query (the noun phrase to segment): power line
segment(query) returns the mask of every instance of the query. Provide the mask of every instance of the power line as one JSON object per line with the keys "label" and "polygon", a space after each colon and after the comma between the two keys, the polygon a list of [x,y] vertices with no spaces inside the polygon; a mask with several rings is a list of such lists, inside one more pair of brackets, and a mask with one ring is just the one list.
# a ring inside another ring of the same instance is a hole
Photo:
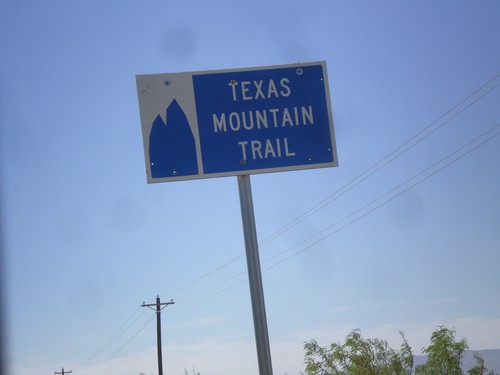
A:
{"label": "power line", "polygon": [[181,286],[176,288],[169,291],[169,295],[177,291],[182,290],[216,273],[222,269],[236,262],[244,257],[244,253],[242,253],[237,256],[224,263],[210,271],[191,281]]}
{"label": "power line", "polygon": [[[330,225],[322,230],[289,248],[266,260],[262,263],[268,263],[282,255],[287,253],[296,248],[302,244],[306,243],[325,232],[327,233],[315,241],[297,251],[285,258],[263,269],[263,272],[268,271],[310,249],[319,243],[334,235],[365,217],[418,185],[432,177],[493,139],[498,136],[500,132],[497,132],[485,138],[490,133],[500,127],[499,123],[480,135],[420,172],[373,200],[354,211],[340,220]],[[184,304],[179,307],[184,308],[223,293],[236,287],[247,281],[247,277],[225,288],[199,299]],[[133,336],[107,359],[95,368],[88,372],[93,372],[100,368],[113,358],[141,332],[153,320],[154,316],[152,316]],[[389,197],[335,230],[328,233],[329,230],[348,219],[365,210],[385,197]],[[218,285],[243,274],[243,272],[217,283]],[[472,146],[474,143],[478,143],[461,154],[450,160],[448,160],[468,147]],[[404,189],[391,196],[390,195],[406,185]],[[417,177],[424,175],[425,176],[414,182]],[[445,164],[434,170],[433,169],[443,163]],[[423,174],[432,170],[432,172],[425,175]],[[144,303],[143,306],[149,306]]]}
{"label": "power line", "polygon": [[[499,85],[498,83],[478,97],[433,129],[426,133],[425,132],[431,128],[448,115],[457,109],[498,78],[500,74],[499,72],[448,110],[388,154],[365,170],[333,193],[329,195],[311,208],[288,223],[263,240],[259,242],[259,246],[264,246],[288,231],[320,210],[335,201],[396,159],[408,151],[454,119],[480,100],[495,90]],[[244,257],[244,252],[199,277],[194,279],[189,282],[169,291],[169,294],[186,288],[218,272],[222,269],[236,262]]]}
{"label": "power line", "polygon": [[[201,302],[223,293],[236,287],[248,281],[248,277],[245,277],[244,279],[223,289],[220,290],[209,295],[187,303],[183,304],[180,308],[184,308]],[[241,274],[237,275],[235,276],[241,276],[239,275]],[[227,278],[224,282],[228,280]]]}
{"label": "power line", "polygon": [[133,321],[131,321],[134,316],[141,310],[139,305],[129,317],[111,337],[98,349],[88,358],[79,364],[77,368],[89,362],[104,351],[121,336],[141,317],[144,312],[144,310],[141,311],[141,314],[137,315]]}
{"label": "power line", "polygon": [[[330,204],[390,163],[441,128],[497,88],[499,83],[468,104],[438,126],[426,133],[425,132],[465,103],[495,80],[500,74],[497,74],[454,106],[391,152],[356,177],[305,212],[260,242],[259,245],[263,246],[280,236],[321,209]],[[336,233],[359,220],[447,167],[498,135],[498,133],[488,139],[431,174],[418,181],[404,190],[349,222],[333,232],[328,234],[311,244],[263,270],[265,272],[275,267],[289,259],[303,252]],[[457,152],[467,145],[461,148],[427,169],[423,171],[366,205],[326,228],[263,262],[268,263],[284,254],[313,239],[317,236],[355,215],[423,173]],[[244,252],[197,278],[170,291],[170,293],[185,289],[217,273],[224,268],[238,261],[244,257]],[[80,366],[88,362],[106,349],[137,321],[142,314],[136,318],[126,329],[122,330],[137,312],[137,309],[125,322],[116,333],[89,358],[80,364]],[[140,333],[154,319],[153,315],[131,338],[107,359],[91,371],[94,371],[101,367],[114,357]],[[209,295],[180,306],[182,308],[202,301],[224,292],[244,283],[246,278],[223,289]],[[240,276],[246,272],[241,272],[204,289],[209,289]]]}
{"label": "power line", "polygon": [[[430,132],[422,134],[427,130],[466,101],[491,82],[499,75],[497,75],[467,97],[448,111],[409,139],[397,148],[375,163],[356,177],[331,194],[307,211],[299,216],[270,236],[265,239],[263,244],[271,241],[292,228],[318,211],[336,200],[343,195],[348,192],[387,165],[408,151],[455,118],[481,99],[490,93],[500,85],[498,84],[476,99]],[[415,143],[409,143],[416,139]],[[421,135],[423,136],[418,139],[416,138]]]}
{"label": "power line", "polygon": [[[352,212],[348,215],[313,235],[266,260],[262,263],[268,263],[273,260],[310,241],[348,219],[365,210],[377,202],[395,192],[399,189],[417,178],[430,171],[463,150],[475,143],[480,142],[465,152],[456,157],[432,172],[424,176],[419,180],[413,183],[394,195],[345,224],[336,230],[326,234],[312,243],[302,248],[298,251],[283,259],[263,269],[263,273],[281,264],[311,248],[342,230],[353,224],[393,200],[435,175],[483,145],[497,137],[500,133],[498,132],[484,139],[488,134],[492,132],[500,126],[498,123],[480,135],[449,154],[435,163],[373,200]],[[244,279],[225,288],[209,295],[183,305],[181,307],[192,305],[217,295],[234,288],[244,283],[247,279]],[[243,272],[222,281],[224,282],[243,274]]]}
{"label": "power line", "polygon": [[[264,269],[265,272],[309,249],[324,240],[358,221],[393,200],[410,190],[451,165],[493,139],[500,134],[498,131],[470,149],[426,176],[407,187],[395,195],[390,197],[384,201],[341,227],[333,232],[327,234],[323,237],[286,258]],[[310,240],[316,236],[328,230],[350,217],[360,212],[381,199],[405,185],[419,176],[432,169],[462,150],[494,130],[500,126],[499,123],[478,137],[456,150],[416,175],[405,181],[381,196],[370,202],[354,212],[312,236],[301,242],[301,244]],[[298,246],[296,245],[265,261],[268,262]]]}
{"label": "power line", "polygon": [[146,322],[134,335],[130,337],[128,341],[127,341],[114,352],[106,359],[99,364],[95,366],[95,367],[84,372],[84,374],[85,374],[97,371],[100,368],[106,364],[118,354],[122,350],[134,339],[154,320],[155,316],[155,314],[153,314]]}

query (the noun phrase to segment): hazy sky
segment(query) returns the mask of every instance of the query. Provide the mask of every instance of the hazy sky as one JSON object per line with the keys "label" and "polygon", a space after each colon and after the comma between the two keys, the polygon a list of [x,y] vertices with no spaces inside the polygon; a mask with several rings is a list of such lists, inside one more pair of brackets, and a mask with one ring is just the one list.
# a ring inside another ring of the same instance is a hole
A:
{"label": "hazy sky", "polygon": [[176,302],[162,312],[164,373],[177,374],[193,367],[203,375],[257,374],[257,362],[236,176],[147,185],[135,75],[258,66],[326,60],[340,167],[251,176],[274,373],[294,375],[303,370],[303,342],[315,338],[323,345],[343,340],[349,331],[358,327],[366,337],[387,338],[394,347],[399,347],[398,328],[418,353],[438,325],[456,328],[458,338],[466,337],[472,349],[500,348],[500,125],[500,22],[500,1],[190,1],[4,0],[0,2],[0,48],[1,204],[3,228],[6,331],[8,373],[19,375],[48,375],[65,368],[82,375],[157,374],[155,312],[139,305],[159,297]]}

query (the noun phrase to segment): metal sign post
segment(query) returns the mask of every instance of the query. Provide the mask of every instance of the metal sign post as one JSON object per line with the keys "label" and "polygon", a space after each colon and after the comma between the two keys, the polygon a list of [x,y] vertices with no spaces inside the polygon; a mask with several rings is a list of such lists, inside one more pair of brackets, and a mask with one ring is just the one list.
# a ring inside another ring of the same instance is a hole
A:
{"label": "metal sign post", "polygon": [[326,65],[325,61],[316,62],[224,70],[138,75],[136,77],[145,155],[147,182],[151,183],[231,176],[237,176],[238,182],[258,359],[260,375],[272,375],[272,367],[255,222],[250,182],[251,174],[338,166]]}
{"label": "metal sign post", "polygon": [[250,175],[241,175],[237,177],[238,183],[241,209],[246,252],[249,281],[253,314],[259,369],[259,375],[272,375],[272,366],[266,314],[260,265],[257,237],[250,180]]}

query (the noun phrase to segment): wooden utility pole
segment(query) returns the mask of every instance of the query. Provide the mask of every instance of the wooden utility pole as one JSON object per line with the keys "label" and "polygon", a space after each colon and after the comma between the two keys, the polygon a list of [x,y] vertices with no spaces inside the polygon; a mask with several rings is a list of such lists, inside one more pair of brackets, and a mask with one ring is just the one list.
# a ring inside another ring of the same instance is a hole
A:
{"label": "wooden utility pole", "polygon": [[149,307],[151,308],[156,307],[157,327],[157,341],[158,363],[158,375],[163,375],[162,362],[162,357],[161,334],[161,310],[166,306],[176,303],[172,301],[161,303],[158,295],[155,302],[157,303],[151,304],[146,304],[143,301],[142,307]]}
{"label": "wooden utility pole", "polygon": [[66,371],[65,371],[63,367],[62,370],[59,372],[57,371],[53,373],[59,375],[64,375],[72,373],[72,370]]}

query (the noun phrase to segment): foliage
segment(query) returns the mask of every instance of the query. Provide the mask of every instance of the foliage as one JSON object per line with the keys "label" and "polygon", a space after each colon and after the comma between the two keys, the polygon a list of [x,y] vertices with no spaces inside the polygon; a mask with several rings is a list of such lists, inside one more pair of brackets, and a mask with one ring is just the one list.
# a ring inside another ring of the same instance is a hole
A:
{"label": "foliage", "polygon": [[[192,375],[200,375],[200,373],[195,371],[194,367],[193,369],[192,367]],[[184,369],[184,374],[182,375],[187,375],[191,374],[186,370],[188,369]]]}
{"label": "foliage", "polygon": [[476,361],[476,365],[469,370],[468,373],[470,375],[482,375],[488,373],[488,375],[495,375],[493,371],[488,372],[488,370],[485,366],[484,361],[484,359],[477,353],[474,354],[474,358]]}
{"label": "foliage", "polygon": [[403,340],[403,344],[401,345],[400,352],[400,357],[402,361],[404,368],[409,369],[410,374],[411,373],[413,368],[414,363],[414,359],[413,352],[411,347],[407,341],[402,331],[398,331],[400,335]]}
{"label": "foliage", "polygon": [[306,367],[305,374],[310,375],[338,375],[342,374],[371,375],[404,375],[411,374],[413,363],[413,355],[411,349],[403,335],[401,333],[404,342],[400,352],[390,348],[386,340],[376,339],[364,339],[359,330],[353,330],[346,338],[344,345],[334,343],[327,347],[322,347],[314,340],[304,343],[305,353],[305,363]]}
{"label": "foliage", "polygon": [[[385,340],[377,339],[364,339],[359,330],[354,330],[347,336],[344,344],[335,343],[325,347],[320,346],[314,339],[304,344],[305,353],[304,362],[306,367],[304,375],[408,375],[412,374],[414,363],[414,358],[412,350],[403,333],[399,332],[403,342],[399,351],[390,348]],[[423,353],[427,355],[427,360],[425,364],[416,366],[415,375],[463,375],[462,364],[463,355],[468,348],[467,340],[463,339],[458,342],[455,338],[456,334],[455,330],[440,326],[431,334],[431,343],[427,348],[423,348]],[[476,362],[475,366],[468,370],[468,375],[494,375],[493,371],[488,372],[483,359],[479,354],[475,353],[474,358]]]}
{"label": "foliage", "polygon": [[[334,343],[329,346],[323,347],[318,344],[316,340],[310,340],[304,344],[305,353],[304,360],[306,367],[304,375],[413,375],[414,359],[412,349],[401,330],[399,333],[403,341],[398,351],[390,348],[386,340],[378,339],[366,339],[361,336],[360,330],[354,330],[347,335],[344,344]],[[462,368],[462,362],[463,356],[468,347],[466,339],[455,341],[456,331],[440,326],[431,334],[431,344],[426,348],[421,349],[427,356],[426,363],[415,367],[415,375],[464,375]],[[475,352],[474,357],[476,365],[467,371],[468,375],[495,375],[493,371],[488,372],[483,359],[479,354]],[[185,369],[183,375],[201,375],[193,368],[190,373]]]}
{"label": "foliage", "polygon": [[459,341],[455,341],[455,330],[440,326],[431,334],[431,343],[428,347],[423,349],[423,353],[427,355],[427,361],[424,365],[416,366],[416,375],[439,375],[443,374],[452,375],[463,375],[464,373],[461,367],[462,358],[465,351],[468,349],[468,345],[465,339]]}

